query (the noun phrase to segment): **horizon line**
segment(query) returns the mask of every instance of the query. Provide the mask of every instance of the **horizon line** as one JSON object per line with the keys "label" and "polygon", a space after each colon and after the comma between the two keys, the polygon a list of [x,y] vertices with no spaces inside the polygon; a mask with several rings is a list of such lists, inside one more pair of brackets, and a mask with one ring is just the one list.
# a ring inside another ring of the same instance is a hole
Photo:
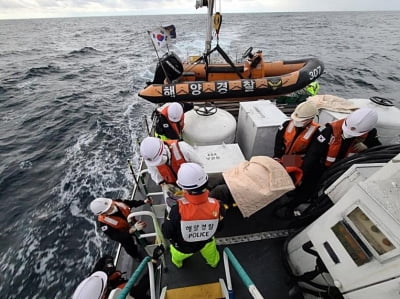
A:
{"label": "horizon line", "polygon": [[[18,18],[4,18],[4,19],[0,17],[0,21],[25,20],[55,19],[81,18],[109,17],[118,17],[141,16],[161,16],[184,15],[201,15],[205,13],[163,13],[159,14],[149,13],[131,13],[129,14],[92,14],[77,16],[66,16],[44,17]],[[387,10],[384,9],[380,10],[336,10],[322,11],[324,10],[318,11],[275,11],[253,12],[226,12],[223,14],[255,14],[290,13],[324,13],[353,12],[399,12],[400,10]]]}

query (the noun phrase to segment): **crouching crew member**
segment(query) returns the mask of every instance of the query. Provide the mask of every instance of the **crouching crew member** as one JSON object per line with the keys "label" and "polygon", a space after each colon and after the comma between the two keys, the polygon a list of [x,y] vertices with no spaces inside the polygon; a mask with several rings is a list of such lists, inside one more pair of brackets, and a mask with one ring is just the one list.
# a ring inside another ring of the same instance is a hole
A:
{"label": "crouching crew member", "polygon": [[303,166],[303,182],[298,193],[301,198],[297,201],[303,202],[309,197],[314,190],[319,179],[327,168],[338,161],[359,153],[371,147],[377,146],[381,144],[377,136],[377,132],[375,125],[377,124],[378,118],[377,112],[369,108],[361,108],[349,114],[346,118],[329,123],[316,134],[305,156]]}
{"label": "crouching crew member", "polygon": [[302,159],[312,141],[314,134],[318,132],[319,124],[313,121],[314,117],[318,114],[318,111],[314,104],[310,102],[303,102],[297,106],[295,110],[291,115],[291,119],[284,122],[279,129],[276,135],[274,153],[274,158],[280,159],[285,155],[297,155]]}
{"label": "crouching crew member", "polygon": [[122,200],[118,199],[114,200],[107,198],[97,198],[90,203],[90,208],[94,214],[98,216],[97,220],[102,231],[111,239],[120,243],[129,255],[136,259],[140,258],[138,249],[133,238],[133,234],[137,231],[141,231],[145,227],[146,223],[142,221],[137,221],[134,223],[128,223],[127,218],[131,211],[131,207],[138,207],[150,201],[147,199],[143,201],[129,200]]}
{"label": "crouching crew member", "polygon": [[202,167],[195,163],[184,163],[179,170],[177,183],[184,191],[184,197],[177,200],[177,204],[172,207],[162,227],[163,235],[171,241],[170,247],[172,262],[176,267],[181,268],[185,259],[191,257],[195,252],[200,252],[203,257],[210,266],[216,268],[220,259],[220,255],[217,249],[214,236],[217,230],[221,229],[224,212],[223,206],[218,200],[209,197],[209,192],[206,188],[208,177]]}
{"label": "crouching crew member", "polygon": [[140,152],[145,162],[150,175],[154,182],[160,185],[165,184],[175,184],[177,179],[177,173],[182,163],[191,162],[201,164],[201,161],[195,152],[192,146],[183,141],[173,140],[161,141],[163,140],[153,137],[146,137],[142,142],[140,146]]}
{"label": "crouching crew member", "polygon": [[156,114],[155,136],[163,140],[169,140],[171,139],[182,140],[182,132],[184,128],[184,112],[188,111],[193,109],[193,104],[189,103],[180,103],[175,102],[171,103],[168,103],[156,109],[154,113]]}

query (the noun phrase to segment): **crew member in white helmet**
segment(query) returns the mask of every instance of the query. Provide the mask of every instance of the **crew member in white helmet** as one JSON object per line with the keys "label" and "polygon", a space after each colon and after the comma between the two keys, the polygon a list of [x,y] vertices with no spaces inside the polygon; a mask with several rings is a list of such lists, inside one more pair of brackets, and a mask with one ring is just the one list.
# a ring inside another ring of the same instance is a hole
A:
{"label": "crew member in white helmet", "polygon": [[156,109],[155,112],[157,116],[156,120],[155,131],[155,136],[163,140],[182,140],[182,132],[184,128],[184,112],[185,112],[193,108],[193,104],[187,104],[189,103],[182,104],[175,102],[171,103],[168,103]]}
{"label": "crew member in white helmet", "polygon": [[[313,121],[314,117],[318,114],[318,110],[314,104],[310,102],[304,102],[299,104],[291,115],[291,119],[284,122],[280,127],[276,135],[275,141],[274,154],[273,158],[280,159],[286,155],[294,155],[299,156],[301,162],[307,150],[310,145],[314,135],[318,132],[319,124]],[[302,165],[295,165],[299,167]]]}
{"label": "crew member in white helmet", "polygon": [[381,144],[378,138],[375,126],[377,124],[378,118],[377,112],[369,108],[361,108],[349,114],[346,118],[331,122],[320,128],[318,133],[315,136],[306,154],[302,168],[303,170],[303,181],[297,193],[297,202],[302,202],[308,199],[322,174],[328,168],[336,162],[342,159],[359,153],[367,149]]}
{"label": "crew member in white helmet", "polygon": [[[106,254],[97,260],[97,261],[89,277],[85,278],[78,286],[73,293],[72,299],[94,299],[117,298],[117,297],[127,284],[128,280],[124,272],[119,271],[114,264],[114,258],[110,255]],[[148,271],[145,270],[140,277],[132,287],[126,297],[128,299],[150,299],[150,290],[149,292],[150,285]],[[151,262],[157,264],[161,254],[164,252],[160,245],[155,248]]]}
{"label": "crew member in white helmet", "polygon": [[103,299],[107,291],[107,283],[108,277],[106,273],[102,271],[96,271],[88,277],[81,282],[75,290],[72,296],[72,299]]}
{"label": "crew member in white helmet", "polygon": [[176,184],[178,170],[183,163],[188,162],[193,162],[201,165],[201,161],[195,152],[192,146],[183,141],[173,140],[168,140],[162,141],[161,139],[153,137],[146,137],[142,142],[140,146],[140,152],[147,166],[150,175],[154,182],[159,185],[172,184]]}
{"label": "crew member in white helmet", "polygon": [[150,203],[149,198],[143,201],[133,200],[125,200],[117,199],[113,200],[109,198],[97,198],[90,203],[90,208],[93,213],[98,216],[97,219],[101,230],[113,240],[119,242],[124,248],[126,252],[136,260],[140,258],[138,249],[133,238],[135,233],[142,231],[146,224],[144,221],[137,221],[133,218],[133,223],[129,223],[127,219],[128,216],[131,212],[131,208],[140,206],[146,203]]}
{"label": "crew member in white helmet", "polygon": [[165,237],[171,241],[170,248],[172,263],[178,268],[183,267],[183,261],[191,256],[199,251],[210,267],[217,267],[220,257],[216,244],[214,236],[217,230],[221,228],[220,224],[223,219],[224,213],[224,206],[216,199],[209,197],[209,192],[206,187],[208,181],[208,177],[203,168],[195,163],[183,163],[178,172],[178,179],[177,184],[184,190],[183,197],[177,200],[177,204],[172,207],[165,221],[162,226],[162,231]]}

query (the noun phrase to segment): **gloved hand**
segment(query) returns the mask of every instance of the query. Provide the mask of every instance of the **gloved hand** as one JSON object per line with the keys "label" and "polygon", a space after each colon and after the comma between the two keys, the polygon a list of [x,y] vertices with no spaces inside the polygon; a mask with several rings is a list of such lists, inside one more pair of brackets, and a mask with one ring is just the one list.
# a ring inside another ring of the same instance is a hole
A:
{"label": "gloved hand", "polygon": [[137,231],[143,230],[146,226],[146,223],[143,221],[140,220],[138,221],[134,224],[134,226],[129,229],[129,233],[131,234]]}
{"label": "gloved hand", "polygon": [[358,152],[360,152],[364,151],[368,148],[363,142],[359,142],[354,145],[354,149]]}
{"label": "gloved hand", "polygon": [[140,220],[138,221],[134,224],[135,229],[139,231],[144,229],[146,226],[146,222]]}
{"label": "gloved hand", "polygon": [[162,191],[166,193],[167,191],[168,193],[169,188],[169,184],[165,183],[163,183],[159,186],[161,186]]}
{"label": "gloved hand", "polygon": [[155,261],[156,261],[163,255],[165,250],[163,245],[161,244],[157,246],[153,251],[152,259]]}
{"label": "gloved hand", "polygon": [[183,190],[182,190],[179,188],[175,186],[174,185],[172,189],[171,187],[167,193],[168,197],[174,200],[176,200],[182,197],[183,197]]}
{"label": "gloved hand", "polygon": [[151,198],[150,197],[146,199],[145,198],[144,203],[151,205],[152,205],[153,202]]}
{"label": "gloved hand", "polygon": [[168,193],[176,194],[177,193],[181,191],[181,189],[176,186],[172,184],[166,184],[166,183],[161,185],[163,192]]}

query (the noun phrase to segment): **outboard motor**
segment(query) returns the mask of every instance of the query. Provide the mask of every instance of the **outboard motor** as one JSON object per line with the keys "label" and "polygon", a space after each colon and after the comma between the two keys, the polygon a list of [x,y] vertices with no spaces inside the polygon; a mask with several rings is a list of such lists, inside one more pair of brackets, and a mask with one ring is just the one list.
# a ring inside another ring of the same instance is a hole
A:
{"label": "outboard motor", "polygon": [[183,65],[180,59],[174,52],[170,52],[163,55],[163,56],[158,63],[156,69],[153,84],[163,84],[165,79],[166,79],[170,82],[178,78],[182,75],[183,71]]}

